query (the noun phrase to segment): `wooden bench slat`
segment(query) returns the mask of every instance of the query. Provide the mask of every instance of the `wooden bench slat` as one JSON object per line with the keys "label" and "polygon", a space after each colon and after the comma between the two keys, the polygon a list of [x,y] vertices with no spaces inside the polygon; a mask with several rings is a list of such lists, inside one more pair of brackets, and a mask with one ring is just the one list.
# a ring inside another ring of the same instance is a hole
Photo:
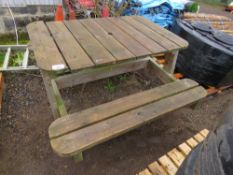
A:
{"label": "wooden bench slat", "polygon": [[158,25],[154,23],[153,23],[145,18],[140,16],[132,16],[135,20],[139,21],[150,28],[154,31],[158,33],[164,37],[172,41],[177,44],[182,48],[184,48],[188,47],[188,42],[175,34],[167,30],[162,28]]}
{"label": "wooden bench slat", "polygon": [[74,36],[87,53],[91,58],[95,64],[103,64],[115,61],[115,59],[99,42],[79,21],[75,20],[71,20],[69,21],[64,21],[64,23]]}
{"label": "wooden bench slat", "polygon": [[133,27],[125,22],[125,21],[120,18],[112,19],[114,18],[108,18],[109,21],[113,24],[117,26],[140,43],[145,47],[150,50],[153,54],[156,54],[161,53],[166,51],[166,49],[161,46],[154,41],[153,40],[142,33],[138,31]]}
{"label": "wooden bench slat", "polygon": [[167,175],[166,171],[164,170],[162,166],[161,167],[157,161],[154,162],[148,165],[149,170],[154,174],[152,175]]}
{"label": "wooden bench slat", "polygon": [[163,99],[147,105],[116,116],[112,118],[103,121],[86,127],[57,138],[51,140],[51,145],[53,149],[58,155],[63,156],[71,156],[83,151],[93,146],[101,143],[110,139],[118,136],[136,128],[147,122],[149,122],[162,115],[197,101],[205,97],[206,93],[205,89],[201,87],[197,87],[186,91]]}
{"label": "wooden bench slat", "polygon": [[158,159],[158,160],[167,172],[169,175],[175,175],[178,169],[172,161],[165,155],[161,157]]}
{"label": "wooden bench slat", "polygon": [[146,56],[150,55],[152,53],[147,49],[140,43],[132,37],[130,36],[126,33],[116,26],[114,25],[109,21],[105,18],[98,18],[94,20],[98,23],[108,34],[110,34],[118,41],[123,45],[132,53],[137,57]]}
{"label": "wooden bench slat", "polygon": [[183,80],[174,82],[152,89],[142,92],[125,97],[116,100],[111,102],[94,107],[77,113],[71,114],[69,116],[60,118],[56,120],[50,125],[49,130],[49,137],[51,138],[66,134],[67,133],[81,128],[94,123],[108,118],[124,112],[146,104],[174,94],[194,87],[199,85],[197,83],[189,79],[185,79]]}
{"label": "wooden bench slat", "polygon": [[135,58],[135,55],[134,55],[130,52],[126,48],[110,35],[94,21],[89,19],[84,19],[86,20],[80,20],[80,21],[87,29],[109,52],[118,60],[123,60],[133,58]]}
{"label": "wooden bench slat", "polygon": [[166,51],[171,51],[176,50],[180,48],[181,47],[171,41],[162,36],[156,32],[155,32],[151,29],[142,23],[139,22],[128,16],[123,17],[121,18],[127,22],[127,23],[131,25],[136,29],[147,36],[148,37],[152,39],[166,49],[168,50]]}
{"label": "wooden bench slat", "polygon": [[54,39],[56,43],[63,55],[67,63],[71,70],[75,70],[85,68],[90,67],[94,65],[90,58],[89,57],[84,51],[77,41],[75,39],[73,36],[63,23],[64,22],[48,22],[46,23],[50,31],[50,32],[53,36]]}
{"label": "wooden bench slat", "polygon": [[175,148],[173,149],[167,153],[168,155],[175,164],[178,168],[180,165],[181,165],[185,158],[182,154],[181,152],[180,152]]}
{"label": "wooden bench slat", "polygon": [[36,58],[37,64],[41,69],[49,71],[54,71],[58,68],[59,69],[66,69],[67,67],[65,62],[57,47],[54,42],[52,37],[51,37],[49,32],[47,28],[44,23],[45,22],[39,21],[38,22],[34,22],[26,26],[29,34],[30,39],[32,43],[32,47]]}

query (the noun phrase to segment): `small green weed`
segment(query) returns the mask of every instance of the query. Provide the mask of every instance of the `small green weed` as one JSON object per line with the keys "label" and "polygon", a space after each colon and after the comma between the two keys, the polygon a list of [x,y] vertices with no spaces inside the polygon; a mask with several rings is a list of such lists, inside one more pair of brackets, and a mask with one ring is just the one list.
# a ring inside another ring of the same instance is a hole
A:
{"label": "small green weed", "polygon": [[123,75],[119,75],[118,77],[120,81],[126,81],[127,79],[127,78],[126,74],[121,74]]}
{"label": "small green weed", "polygon": [[113,93],[116,89],[116,87],[110,79],[108,79],[104,87],[108,92]]}
{"label": "small green weed", "polygon": [[23,52],[16,52],[11,55],[11,56],[9,65],[15,67],[15,66],[19,66],[22,65],[23,58],[24,56]]}
{"label": "small green weed", "polygon": [[3,65],[5,54],[6,53],[0,52],[0,67],[4,66]]}

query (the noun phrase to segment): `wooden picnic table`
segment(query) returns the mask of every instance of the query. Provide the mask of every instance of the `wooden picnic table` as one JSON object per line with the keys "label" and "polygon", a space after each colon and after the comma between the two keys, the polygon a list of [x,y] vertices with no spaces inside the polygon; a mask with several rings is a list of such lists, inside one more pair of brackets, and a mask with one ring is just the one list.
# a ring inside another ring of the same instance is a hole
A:
{"label": "wooden picnic table", "polygon": [[[40,21],[29,24],[27,28],[31,41],[31,45],[34,52],[37,64],[41,70],[51,108],[56,119],[49,127],[49,136],[51,140],[51,144],[54,151],[61,156],[76,156],[81,157],[83,151],[97,144],[101,143],[135,128],[160,116],[176,109],[197,101],[206,96],[206,91],[195,82],[188,79],[178,80],[173,77],[178,51],[187,47],[188,43],[183,39],[151,22],[142,17],[136,16],[127,17],[88,19],[58,22],[45,22]],[[114,101],[90,108],[77,113],[68,114],[59,90],[65,88],[113,76],[142,69],[150,65],[155,69],[158,77],[166,84],[159,87],[118,99]],[[154,56],[164,54],[165,62],[164,67],[159,64]]]}

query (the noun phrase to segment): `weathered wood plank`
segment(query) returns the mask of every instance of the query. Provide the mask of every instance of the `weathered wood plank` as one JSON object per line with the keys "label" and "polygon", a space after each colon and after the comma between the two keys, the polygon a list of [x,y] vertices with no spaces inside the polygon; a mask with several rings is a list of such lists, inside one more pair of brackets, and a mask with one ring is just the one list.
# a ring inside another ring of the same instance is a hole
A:
{"label": "weathered wood plank", "polygon": [[63,58],[54,42],[52,37],[51,37],[49,32],[45,25],[43,21],[37,21],[39,22],[34,22],[28,25],[27,28],[30,39],[37,63],[37,64],[41,69],[49,71],[63,70],[67,68],[66,64]]}
{"label": "weathered wood plank", "polygon": [[71,70],[75,70],[85,68],[94,66],[93,62],[91,60],[79,44],[75,39],[68,29],[67,29],[63,23],[64,22],[47,22],[46,25],[47,25],[49,29],[51,34],[52,34],[55,41],[65,59],[67,63]]}
{"label": "weathered wood plank", "polygon": [[158,160],[169,175],[175,175],[178,169],[170,159],[165,155],[161,157],[158,159]]}
{"label": "weathered wood plank", "polygon": [[126,16],[121,18],[126,21],[126,22],[134,27],[134,28],[142,33],[156,42],[161,46],[168,50],[166,51],[171,51],[179,49],[181,47],[167,39],[156,32],[155,32],[151,29],[145,25],[139,22],[128,16]]}
{"label": "weathered wood plank", "polygon": [[47,95],[50,105],[53,115],[54,119],[56,119],[60,117],[61,117],[57,107],[57,104],[55,94],[54,94],[51,82],[52,77],[51,73],[47,71],[41,70],[41,73],[45,87]]}
{"label": "weathered wood plank", "polygon": [[96,39],[81,23],[76,20],[72,20],[68,21],[64,21],[64,23],[71,32],[76,39],[80,44],[86,52],[91,58],[96,65],[100,64],[104,64],[112,62],[116,61],[115,60],[115,59]]}
{"label": "weathered wood plank", "polygon": [[189,139],[185,142],[192,148],[196,147],[198,144],[199,143],[192,138]]}
{"label": "weathered wood plank", "polygon": [[184,79],[186,80],[179,81],[161,86],[156,88],[135,94],[125,97],[116,100],[111,102],[94,107],[77,113],[71,114],[66,117],[61,118],[55,121],[50,125],[49,130],[49,137],[52,138],[57,137],[81,128],[99,121],[104,120],[111,117],[116,115],[130,110],[155,101],[168,97],[172,95],[189,89],[194,87],[198,85],[197,83],[188,79]]}
{"label": "weathered wood plank", "polygon": [[151,22],[151,21],[148,20],[143,17],[139,16],[132,16],[135,20],[139,21],[145,25],[149,27],[154,31],[158,33],[164,37],[172,41],[177,44],[182,48],[184,48],[188,47],[188,42],[175,34],[174,34],[171,32],[167,30],[162,28],[156,24]]}
{"label": "weathered wood plank", "polygon": [[60,93],[55,81],[56,80],[51,80],[51,85],[53,92],[54,97],[55,97],[57,109],[58,109],[59,114],[61,117],[66,115],[68,114],[63,100]]}
{"label": "weathered wood plank", "polygon": [[166,51],[166,49],[162,47],[150,38],[145,35],[137,30],[133,27],[132,26],[127,24],[125,21],[120,18],[108,18],[109,21],[113,24],[117,26],[140,43],[145,47],[150,50],[153,54],[156,54],[161,53]]}
{"label": "weathered wood plank", "polygon": [[155,119],[162,115],[173,111],[184,106],[192,103],[206,96],[206,91],[201,87],[198,87],[191,89],[173,96],[171,96],[147,105],[116,116],[114,117],[81,129],[51,140],[51,145],[54,151],[61,156],[69,156],[74,155],[96,145],[125,133]]}
{"label": "weathered wood plank", "polygon": [[178,147],[182,153],[186,156],[189,154],[192,149],[185,143],[183,143],[178,146]]}
{"label": "weathered wood plank", "polygon": [[148,165],[149,170],[151,171],[153,175],[167,175],[167,174],[163,167],[159,165],[160,164],[156,161]]}
{"label": "weathered wood plank", "polygon": [[58,77],[56,80],[57,84],[60,89],[68,87],[71,87],[76,85],[94,81],[113,76],[125,73],[139,70],[144,68],[147,66],[149,59],[150,58],[146,58],[144,59],[136,60],[132,60],[128,62],[124,62],[116,64],[108,65],[110,66],[97,67],[93,69],[89,69],[85,70],[75,73],[62,76]]}
{"label": "weathered wood plank", "polygon": [[154,58],[150,58],[150,62],[149,62],[152,67],[153,67],[156,72],[156,75],[162,82],[167,83],[176,81],[176,78],[172,75],[174,74],[171,74],[165,71],[156,61],[158,59]]}
{"label": "weathered wood plank", "polygon": [[126,48],[115,39],[112,36],[112,35],[107,32],[94,21],[91,19],[86,19],[84,20],[80,20],[80,21],[87,29],[109,52],[118,60],[123,60],[133,58],[136,56],[131,53],[132,52],[129,52],[127,48]]}
{"label": "weathered wood plank", "polygon": [[173,74],[175,70],[177,60],[178,56],[178,51],[173,52],[167,53],[165,54],[165,58],[166,64],[165,62],[164,71],[165,69],[168,73]]}
{"label": "weathered wood plank", "polygon": [[[137,57],[147,56],[151,54],[151,52],[142,45],[136,40],[132,37],[113,24],[105,18],[98,18],[94,20],[96,21],[95,22],[99,24],[107,33],[111,35],[118,41],[126,48]],[[114,17],[113,19],[115,19]]]}
{"label": "weathered wood plank", "polygon": [[185,158],[182,154],[181,152],[180,152],[175,148],[173,149],[167,153],[167,154],[175,164],[177,167],[180,167]]}
{"label": "weathered wood plank", "polygon": [[148,169],[146,169],[140,172],[139,173],[138,175],[152,175]]}

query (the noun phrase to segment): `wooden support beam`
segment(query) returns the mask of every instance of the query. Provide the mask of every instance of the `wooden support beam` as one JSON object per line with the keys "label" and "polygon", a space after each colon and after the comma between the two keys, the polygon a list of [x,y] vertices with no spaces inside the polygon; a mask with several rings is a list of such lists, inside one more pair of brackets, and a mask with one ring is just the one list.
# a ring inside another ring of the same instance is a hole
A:
{"label": "wooden support beam", "polygon": [[55,80],[51,80],[51,84],[53,91],[56,102],[57,107],[59,114],[61,117],[66,115],[68,114],[63,100],[60,93],[56,83]]}
{"label": "wooden support beam", "polygon": [[143,58],[145,59],[136,60],[132,60],[125,62],[117,64],[92,68],[77,72],[77,73],[70,74],[62,76],[57,78],[56,81],[57,84],[59,89],[70,87],[77,85],[94,81],[121,74],[125,73],[139,70],[144,68],[147,66],[149,59],[150,58]]}
{"label": "wooden support beam", "polygon": [[52,76],[52,74],[47,71],[41,70],[41,73],[45,87],[48,98],[50,105],[54,118],[55,119],[59,118],[60,117],[59,112],[57,106],[56,98],[54,94],[51,82]]}
{"label": "wooden support beam", "polygon": [[171,74],[167,72],[156,62],[156,58],[150,58],[149,64],[156,70],[156,75],[163,83],[167,83],[177,81],[175,77]]}
{"label": "wooden support beam", "polygon": [[165,70],[169,73],[173,74],[175,70],[176,63],[178,55],[178,51],[173,51],[175,52],[170,52],[165,54],[165,57],[166,63],[164,67]]}

